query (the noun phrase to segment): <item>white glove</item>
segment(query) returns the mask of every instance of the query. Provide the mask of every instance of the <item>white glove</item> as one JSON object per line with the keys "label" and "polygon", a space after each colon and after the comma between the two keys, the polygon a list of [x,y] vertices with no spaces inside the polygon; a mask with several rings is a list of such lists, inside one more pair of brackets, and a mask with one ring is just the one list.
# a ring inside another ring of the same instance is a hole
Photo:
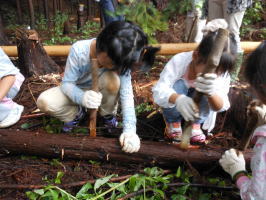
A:
{"label": "white glove", "polygon": [[180,112],[183,117],[186,121],[195,121],[196,118],[199,118],[199,115],[197,107],[192,98],[191,98],[187,96],[182,94],[176,99],[176,103],[175,101],[177,111]]}
{"label": "white glove", "polygon": [[203,34],[205,35],[209,32],[214,32],[218,30],[219,28],[226,29],[227,29],[228,25],[228,24],[225,19],[221,19],[222,18],[218,19],[214,19],[208,22],[202,30]]}
{"label": "white glove", "polygon": [[97,108],[101,105],[102,95],[100,92],[96,92],[92,90],[89,90],[85,92],[82,100],[82,105],[87,108],[92,109],[99,109]]}
{"label": "white glove", "polygon": [[121,134],[119,139],[120,143],[121,147],[122,145],[122,150],[128,153],[138,152],[138,151],[140,147],[140,140],[137,134],[133,132],[125,132]]}
{"label": "white glove", "polygon": [[260,126],[266,124],[266,105],[261,102],[262,101],[256,100],[252,100],[254,101],[251,101],[247,108],[248,115],[251,115],[253,113],[257,115],[257,126]]}
{"label": "white glove", "polygon": [[195,89],[199,92],[201,92],[205,94],[210,96],[214,94],[216,90],[217,86],[217,75],[214,73],[208,73],[201,76],[201,74],[198,75],[195,81]]}
{"label": "white glove", "polygon": [[239,172],[246,172],[244,156],[243,156],[242,152],[239,152],[238,155],[235,149],[231,149],[226,151],[225,152],[222,156],[222,157],[219,161],[220,164],[225,171],[230,174],[233,179],[234,179],[234,176]]}

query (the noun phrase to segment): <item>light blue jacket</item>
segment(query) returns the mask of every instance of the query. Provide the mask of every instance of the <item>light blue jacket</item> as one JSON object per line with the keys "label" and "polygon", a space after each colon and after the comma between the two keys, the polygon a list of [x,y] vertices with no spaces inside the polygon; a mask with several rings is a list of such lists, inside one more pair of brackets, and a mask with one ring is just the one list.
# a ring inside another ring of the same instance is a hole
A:
{"label": "light blue jacket", "polygon": [[[67,95],[71,100],[77,104],[81,105],[84,93],[83,89],[91,89],[92,81],[91,72],[90,51],[90,47],[91,43],[94,39],[86,40],[79,41],[73,44],[71,48],[68,56],[65,70],[64,75],[61,86],[63,93]],[[120,96],[121,106],[123,118],[123,126],[124,132],[132,131],[136,132],[136,118],[134,106],[134,98],[132,86],[131,81],[131,76],[129,72],[127,75],[120,75]],[[108,69],[100,68],[98,73],[100,77],[103,72]]]}

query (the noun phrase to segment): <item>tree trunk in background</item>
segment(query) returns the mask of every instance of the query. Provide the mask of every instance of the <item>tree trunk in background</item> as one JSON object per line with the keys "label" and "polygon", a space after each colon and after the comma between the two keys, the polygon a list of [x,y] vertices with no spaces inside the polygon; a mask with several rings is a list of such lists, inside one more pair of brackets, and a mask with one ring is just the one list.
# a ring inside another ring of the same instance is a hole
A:
{"label": "tree trunk in background", "polygon": [[48,0],[45,0],[43,1],[44,5],[44,12],[45,10],[44,14],[45,12],[45,17],[47,21],[47,26],[50,27],[50,23],[49,12],[49,7]]}
{"label": "tree trunk in background", "polygon": [[18,29],[16,33],[17,44],[18,54],[19,67],[22,73],[25,77],[29,77],[33,75],[42,75],[50,73],[60,73],[61,71],[60,67],[48,56],[41,43],[38,37],[38,33],[36,31],[32,30],[24,30]]}
{"label": "tree trunk in background", "polygon": [[9,42],[4,32],[4,26],[3,28],[2,18],[0,14],[0,45],[4,46],[5,45],[9,45]]}
{"label": "tree trunk in background", "polygon": [[32,0],[28,0],[28,4],[30,13],[30,23],[31,29],[35,29],[35,22],[34,9],[33,5]]}
{"label": "tree trunk in background", "polygon": [[22,24],[23,18],[22,17],[22,13],[20,0],[16,0],[17,14],[17,19],[19,24]]}
{"label": "tree trunk in background", "polygon": [[53,0],[53,4],[54,16],[56,14],[57,10],[57,0]]}
{"label": "tree trunk in background", "polygon": [[[126,165],[134,163],[135,164],[145,164],[171,167],[175,167],[182,162],[188,161],[193,164],[210,165],[218,165],[218,161],[221,157],[225,150],[225,149],[220,148],[210,149],[212,148],[190,149],[186,151],[180,149],[173,144],[168,144],[165,142],[141,141],[141,147],[138,153],[129,154],[122,151],[117,138],[92,137],[81,135],[77,136],[68,134],[51,134],[39,132],[18,131],[10,129],[8,130],[0,129],[0,154],[4,154],[33,155],[65,159],[91,160],[117,162]],[[249,163],[252,155],[252,150],[248,150],[243,152],[247,163]]]}

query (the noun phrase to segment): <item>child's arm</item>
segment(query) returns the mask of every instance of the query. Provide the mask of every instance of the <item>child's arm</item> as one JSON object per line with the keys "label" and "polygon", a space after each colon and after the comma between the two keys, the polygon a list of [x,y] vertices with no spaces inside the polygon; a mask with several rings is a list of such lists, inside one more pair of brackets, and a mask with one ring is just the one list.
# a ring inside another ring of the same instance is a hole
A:
{"label": "child's arm", "polygon": [[15,75],[10,75],[3,77],[0,81],[0,101],[2,101],[2,100],[7,94],[10,89],[13,85],[15,81]]}

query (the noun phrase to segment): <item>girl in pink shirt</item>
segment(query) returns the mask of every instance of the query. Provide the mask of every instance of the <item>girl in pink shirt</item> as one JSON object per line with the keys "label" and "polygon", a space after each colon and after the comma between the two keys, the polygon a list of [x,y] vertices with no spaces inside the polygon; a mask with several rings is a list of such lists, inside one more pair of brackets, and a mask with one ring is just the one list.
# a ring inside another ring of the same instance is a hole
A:
{"label": "girl in pink shirt", "polygon": [[245,162],[243,154],[240,152],[237,153],[235,149],[231,149],[225,152],[219,162],[225,171],[229,173],[236,182],[237,186],[240,190],[240,195],[243,200],[266,200],[266,195],[264,194],[266,191],[266,104],[266,40],[260,44],[260,45],[248,58],[245,73],[246,78],[250,84],[253,88],[261,102],[257,101],[253,101],[249,106],[248,109],[256,113],[258,117],[257,127],[254,132],[252,138],[251,142],[255,144],[254,147],[254,154],[251,161],[252,178],[247,177],[246,173]]}

